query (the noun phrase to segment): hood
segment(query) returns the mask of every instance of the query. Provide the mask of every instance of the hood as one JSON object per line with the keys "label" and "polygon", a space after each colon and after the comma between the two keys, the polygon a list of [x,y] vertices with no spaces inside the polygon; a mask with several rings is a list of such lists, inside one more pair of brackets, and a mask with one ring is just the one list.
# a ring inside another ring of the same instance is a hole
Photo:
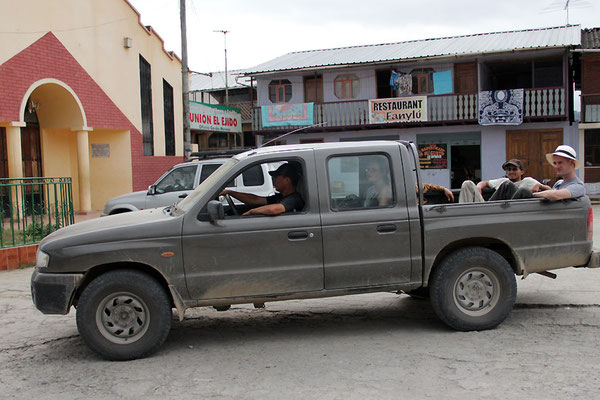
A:
{"label": "hood", "polygon": [[166,211],[167,207],[124,213],[83,221],[60,229],[45,237],[40,243],[39,248],[46,252],[61,248],[84,245],[88,245],[118,241],[129,241],[139,239],[150,239],[156,237],[176,236],[181,234],[181,225],[183,221],[183,215],[173,216]]}
{"label": "hood", "polygon": [[105,212],[111,208],[117,205],[124,204],[129,204],[134,206],[139,209],[144,208],[147,194],[148,190],[142,190],[117,196],[110,199],[105,203],[104,210]]}

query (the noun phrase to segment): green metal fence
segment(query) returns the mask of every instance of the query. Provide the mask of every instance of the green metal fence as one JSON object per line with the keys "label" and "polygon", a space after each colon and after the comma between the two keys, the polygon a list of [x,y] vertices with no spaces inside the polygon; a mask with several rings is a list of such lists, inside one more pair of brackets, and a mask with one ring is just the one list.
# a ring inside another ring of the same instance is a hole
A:
{"label": "green metal fence", "polygon": [[72,188],[72,181],[70,177],[34,177],[32,178],[0,178],[0,248],[36,243],[52,232],[60,228],[74,223],[74,218]]}

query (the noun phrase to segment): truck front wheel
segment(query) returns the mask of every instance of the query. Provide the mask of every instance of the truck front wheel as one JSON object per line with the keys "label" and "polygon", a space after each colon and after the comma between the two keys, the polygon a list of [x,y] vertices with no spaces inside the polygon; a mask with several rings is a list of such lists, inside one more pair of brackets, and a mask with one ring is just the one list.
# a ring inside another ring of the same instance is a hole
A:
{"label": "truck front wheel", "polygon": [[170,301],[163,287],[153,278],[141,272],[133,270],[119,270],[106,273],[93,280],[84,290],[78,302],[76,320],[79,333],[90,348],[105,358],[111,360],[127,360],[145,357],[156,351],[165,340],[170,330],[172,313]]}
{"label": "truck front wheel", "polygon": [[430,294],[432,306],[439,318],[449,326],[457,330],[466,331],[491,329],[503,322],[512,309],[516,299],[517,292],[515,275],[507,261],[497,253],[486,248],[478,247],[471,247],[458,250],[447,256],[433,272],[430,281]]}

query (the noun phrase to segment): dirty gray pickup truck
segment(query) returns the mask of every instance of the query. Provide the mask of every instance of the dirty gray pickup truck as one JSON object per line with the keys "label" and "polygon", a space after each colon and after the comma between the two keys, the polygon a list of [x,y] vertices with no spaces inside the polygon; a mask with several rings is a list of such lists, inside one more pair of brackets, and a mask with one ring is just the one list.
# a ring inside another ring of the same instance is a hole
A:
{"label": "dirty gray pickup truck", "polygon": [[[427,289],[433,308],[441,320],[456,330],[482,330],[496,327],[509,315],[516,298],[516,275],[525,275],[566,267],[597,267],[599,258],[592,251],[592,216],[589,198],[553,202],[534,199],[465,204],[423,204],[415,145],[409,142],[377,141],[369,142],[273,146],[245,152],[230,159],[176,206],[139,211],[86,221],[56,231],[41,241],[31,282],[33,301],[39,310],[48,314],[66,314],[74,305],[78,330],[88,346],[107,359],[122,360],[144,357],[159,349],[170,331],[173,307],[182,319],[187,308],[209,306],[226,311],[232,304],[253,303],[258,306],[270,301],[338,296],[370,292],[411,291]],[[218,198],[222,188],[250,167],[291,161],[302,169],[297,189],[306,202],[303,210],[273,216],[241,215],[247,209],[229,199],[225,206]]]}

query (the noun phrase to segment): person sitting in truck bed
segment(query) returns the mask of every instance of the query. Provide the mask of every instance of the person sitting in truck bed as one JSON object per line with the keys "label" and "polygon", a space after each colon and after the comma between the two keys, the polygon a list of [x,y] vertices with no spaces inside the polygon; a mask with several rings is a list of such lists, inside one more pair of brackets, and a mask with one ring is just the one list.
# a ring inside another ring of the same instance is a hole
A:
{"label": "person sitting in truck bed", "polygon": [[547,161],[554,167],[557,174],[560,178],[551,189],[546,191],[533,193],[533,197],[543,198],[551,200],[558,200],[581,197],[586,194],[584,184],[576,175],[576,170],[581,166],[581,162],[577,158],[576,152],[571,146],[565,145],[559,145],[553,153],[546,154]]}
{"label": "person sitting in truck bed", "polygon": [[301,175],[298,168],[293,163],[286,163],[281,165],[274,171],[268,171],[273,180],[273,185],[277,192],[275,195],[265,197],[247,193],[243,193],[228,189],[223,189],[219,195],[229,195],[250,206],[255,206],[242,215],[253,215],[257,214],[268,215],[275,215],[287,212],[301,211],[304,207],[304,201],[301,195],[296,190]]}
{"label": "person sitting in truck bed", "polygon": [[[366,169],[368,181],[372,184],[367,190],[364,202],[364,207],[385,207],[391,204],[393,198],[389,181],[389,167],[385,159],[380,157],[377,157],[370,160]],[[423,183],[423,193],[434,192],[443,192],[449,202],[454,202],[454,195],[449,189],[435,184]],[[416,189],[418,195],[419,188],[417,184]]]}
{"label": "person sitting in truck bed", "polygon": [[476,202],[483,202],[482,189],[488,187],[496,190],[489,201],[500,200],[505,200],[525,198],[532,198],[531,193],[551,189],[549,186],[545,185],[530,177],[524,177],[524,168],[522,162],[518,159],[511,159],[501,166],[506,173],[506,177],[480,182],[476,185],[469,180],[463,182],[459,196],[459,203]]}

